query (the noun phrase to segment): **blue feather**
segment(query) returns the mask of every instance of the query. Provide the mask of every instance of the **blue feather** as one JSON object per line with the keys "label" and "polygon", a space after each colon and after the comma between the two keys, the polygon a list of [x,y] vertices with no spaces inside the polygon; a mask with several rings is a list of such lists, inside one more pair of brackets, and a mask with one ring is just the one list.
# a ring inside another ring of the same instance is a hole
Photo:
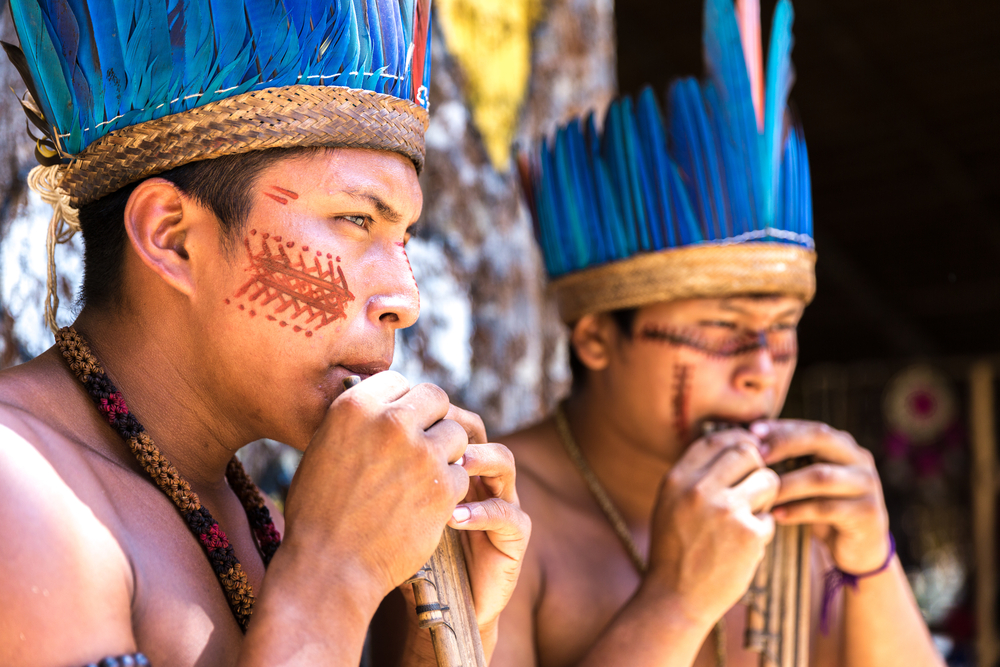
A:
{"label": "blue feather", "polygon": [[569,128],[563,128],[556,133],[553,155],[555,166],[554,179],[560,202],[559,211],[568,240],[566,248],[571,270],[581,268],[589,263],[590,255],[588,247],[587,230],[580,212],[580,193],[575,186],[569,143]]}
{"label": "blue feather", "polygon": [[792,33],[793,11],[789,0],[779,0],[775,10],[768,53],[765,89],[765,125],[762,150],[763,197],[762,222],[766,225],[773,224],[778,181],[785,133],[785,111],[792,78],[790,55],[792,44]]}
{"label": "blue feather", "polygon": [[719,138],[728,137],[734,149],[730,154],[731,162],[738,160],[741,166],[737,172],[745,184],[742,188],[750,199],[751,215],[748,225],[752,230],[757,213],[757,202],[761,190],[760,163],[760,137],[756,120],[749,77],[737,21],[732,0],[706,0],[705,8],[703,37],[707,69],[719,99],[716,107],[721,113],[724,127],[718,131]]}
{"label": "blue feather", "polygon": [[811,174],[807,148],[805,143],[804,136],[800,136],[800,155],[801,175],[800,182],[802,190],[803,205],[802,217],[799,226],[799,232],[811,238],[813,235],[813,210],[811,188]]}
{"label": "blue feather", "polygon": [[637,208],[642,210],[641,227],[645,232],[646,250],[661,250],[664,246],[663,217],[656,188],[656,163],[650,152],[651,147],[642,132],[641,105],[639,109],[633,108],[632,100],[628,97],[627,122],[626,126],[630,157],[629,162],[633,172],[632,178],[634,197],[640,204]]}
{"label": "blue feather", "polygon": [[[388,75],[399,78],[403,72],[406,49],[403,40],[403,29],[397,0],[375,0],[377,11],[381,48],[384,54],[383,61],[386,65]],[[394,85],[390,93],[396,94],[396,85]],[[394,79],[395,84],[399,84],[399,79]]]}
{"label": "blue feather", "polygon": [[592,173],[588,168],[585,141],[582,128],[582,120],[567,125],[567,142],[569,163],[572,169],[573,189],[577,193],[579,213],[583,227],[586,231],[587,244],[590,248],[591,262],[607,262],[611,257],[601,227]]}
{"label": "blue feather", "polygon": [[718,216],[715,164],[716,156],[702,102],[700,89],[695,79],[687,78],[677,82],[670,88],[672,117],[671,136],[677,148],[676,157],[678,165],[690,184],[693,199],[699,215],[700,226],[705,237],[711,240],[721,238],[721,232]]}
{"label": "blue feather", "polygon": [[626,241],[626,255],[632,255],[639,251],[641,244],[632,199],[632,187],[628,180],[629,172],[625,152],[627,147],[623,129],[622,106],[613,102],[608,111],[605,120],[605,131],[601,148],[602,159],[606,164],[617,194],[618,214],[620,215]]}
{"label": "blue feather", "polygon": [[[58,56],[59,52],[49,32],[44,14],[38,4],[32,0],[11,1],[11,12],[26,59],[37,73],[34,78],[34,84],[41,98],[37,101],[47,121],[61,134],[65,134],[75,124],[73,98],[62,64]],[[76,147],[72,141],[73,137],[65,139],[65,150],[72,153]]]}
{"label": "blue feather", "polygon": [[674,217],[678,222],[682,247],[703,242],[705,238],[698,216],[691,201],[689,192],[679,167],[672,162],[669,176],[671,199]]}
{"label": "blue feather", "polygon": [[670,159],[667,153],[667,141],[665,136],[663,119],[655,95],[650,87],[645,87],[640,95],[637,107],[637,115],[639,126],[639,141],[644,153],[650,174],[650,191],[653,197],[649,208],[656,213],[651,219],[651,223],[655,225],[659,231],[656,249],[677,246],[677,240],[675,226],[671,210],[668,177]]}
{"label": "blue feather", "polygon": [[[50,35],[58,39],[64,75],[69,84],[75,109],[85,108],[90,109],[93,105],[93,98],[90,81],[80,65],[81,31],[75,12],[66,0],[51,0],[46,17]],[[99,85],[101,77],[95,77]],[[85,51],[84,61],[88,61]],[[80,114],[74,114],[78,119]]]}
{"label": "blue feather", "polygon": [[587,165],[593,176],[597,206],[599,214],[601,230],[610,261],[627,256],[627,244],[618,205],[615,199],[612,182],[601,154],[601,134],[597,131],[595,117],[592,112],[587,119]]}
{"label": "blue feather", "polygon": [[565,246],[562,241],[558,215],[554,196],[553,177],[553,168],[551,160],[551,152],[546,142],[542,142],[538,155],[538,182],[537,201],[540,214],[539,220],[543,235],[543,244],[547,247],[546,258],[546,264],[551,275],[560,275],[566,272],[567,264],[562,253]]}

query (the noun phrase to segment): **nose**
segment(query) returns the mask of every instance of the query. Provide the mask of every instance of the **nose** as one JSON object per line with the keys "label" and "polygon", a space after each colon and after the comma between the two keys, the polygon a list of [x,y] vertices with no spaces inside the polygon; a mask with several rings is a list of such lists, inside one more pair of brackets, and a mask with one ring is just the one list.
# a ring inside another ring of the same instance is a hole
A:
{"label": "nose", "polygon": [[368,303],[368,316],[377,324],[395,329],[405,328],[414,324],[418,318],[420,307],[419,292],[412,269],[405,251],[402,247],[398,247],[394,257],[375,272],[374,279],[376,287]]}
{"label": "nose", "polygon": [[777,382],[777,378],[774,360],[768,347],[764,346],[746,355],[741,361],[734,374],[734,384],[737,391],[758,394],[773,388]]}

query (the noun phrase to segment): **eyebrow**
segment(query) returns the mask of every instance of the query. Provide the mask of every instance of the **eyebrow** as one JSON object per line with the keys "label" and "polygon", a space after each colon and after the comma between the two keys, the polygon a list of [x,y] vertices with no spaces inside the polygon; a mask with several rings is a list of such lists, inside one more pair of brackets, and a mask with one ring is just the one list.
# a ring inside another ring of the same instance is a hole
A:
{"label": "eyebrow", "polygon": [[357,200],[364,200],[373,206],[380,216],[390,223],[400,223],[403,219],[402,214],[395,210],[380,197],[372,193],[363,191],[359,192],[355,191],[345,191],[345,194]]}

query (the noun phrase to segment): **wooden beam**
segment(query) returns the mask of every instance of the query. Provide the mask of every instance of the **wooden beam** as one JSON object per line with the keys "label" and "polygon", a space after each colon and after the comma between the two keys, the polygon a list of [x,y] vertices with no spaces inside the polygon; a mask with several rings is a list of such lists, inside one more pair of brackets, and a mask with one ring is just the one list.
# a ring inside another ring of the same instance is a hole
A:
{"label": "wooden beam", "polygon": [[978,361],[970,368],[970,427],[973,455],[972,475],[973,527],[976,562],[976,616],[978,632],[977,645],[978,665],[995,665],[1000,657],[1000,641],[997,636],[996,622],[997,566],[995,541],[997,484],[997,453],[994,387],[994,368],[989,361]]}

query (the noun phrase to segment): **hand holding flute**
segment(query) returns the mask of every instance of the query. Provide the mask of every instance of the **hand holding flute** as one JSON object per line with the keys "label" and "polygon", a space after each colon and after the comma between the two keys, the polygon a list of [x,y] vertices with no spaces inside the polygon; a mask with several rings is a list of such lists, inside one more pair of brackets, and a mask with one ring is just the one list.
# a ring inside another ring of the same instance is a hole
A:
{"label": "hand holding flute", "polygon": [[814,621],[809,597],[822,595],[822,591],[810,590],[814,575],[811,555],[813,534],[826,543],[837,567],[848,572],[868,572],[885,562],[888,551],[888,521],[877,473],[870,453],[857,445],[850,435],[819,423],[788,420],[770,420],[753,423],[749,430],[761,439],[763,459],[781,474],[781,484],[772,513],[777,524],[776,534],[748,594],[747,647],[761,652],[761,667],[807,667],[810,657],[810,642]]}
{"label": "hand holding flute", "polygon": [[[465,478],[464,495],[451,500],[451,516],[436,550],[426,563],[414,568],[400,584],[417,612],[411,616],[420,629],[415,631],[416,655],[430,655],[430,650],[418,646],[425,641],[431,643],[438,667],[484,667],[496,641],[497,617],[514,589],[531,525],[519,507],[514,485],[513,457],[502,445],[485,443],[485,432],[481,420],[475,415],[446,403],[441,417],[422,429],[425,434],[440,436],[444,430],[457,444],[447,451],[447,473]],[[360,384],[360,377],[350,376],[344,380],[345,391]],[[445,396],[437,387],[421,385],[412,389]],[[384,373],[367,380],[365,385],[379,381]],[[467,569],[465,555],[467,551],[472,559]],[[445,481],[438,477],[433,480],[434,485]],[[363,393],[368,387],[364,386],[354,391]],[[459,531],[474,531],[463,537]],[[353,393],[346,398],[358,400]]]}

